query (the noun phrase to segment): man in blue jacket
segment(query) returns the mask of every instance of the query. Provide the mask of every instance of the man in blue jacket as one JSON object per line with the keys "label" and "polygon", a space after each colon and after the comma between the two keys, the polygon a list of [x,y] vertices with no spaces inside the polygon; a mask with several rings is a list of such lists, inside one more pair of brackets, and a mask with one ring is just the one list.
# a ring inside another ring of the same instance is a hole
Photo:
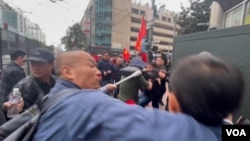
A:
{"label": "man in blue jacket", "polygon": [[88,53],[81,51],[71,51],[59,55],[56,59],[56,72],[59,78],[55,86],[48,95],[55,95],[59,92],[66,89],[76,89],[71,95],[50,107],[46,113],[42,115],[39,121],[36,134],[34,136],[34,141],[63,141],[61,140],[70,141],[158,141],[217,141],[221,140],[221,125],[224,117],[233,112],[237,109],[243,96],[244,81],[242,76],[238,69],[214,57],[197,55],[186,58],[176,67],[172,74],[170,82],[169,105],[169,112],[152,109],[145,109],[139,106],[131,106],[104,94],[99,90],[102,73],[97,69],[96,63]]}

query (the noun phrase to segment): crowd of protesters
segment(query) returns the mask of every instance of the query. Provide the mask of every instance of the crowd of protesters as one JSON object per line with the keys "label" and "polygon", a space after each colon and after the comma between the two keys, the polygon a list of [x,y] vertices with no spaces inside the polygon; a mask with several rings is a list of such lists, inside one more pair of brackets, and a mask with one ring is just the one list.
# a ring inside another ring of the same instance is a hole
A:
{"label": "crowd of protesters", "polygon": [[[39,100],[48,93],[55,83],[54,68],[53,62],[54,58],[53,54],[47,50],[43,48],[36,48],[29,54],[29,58],[26,58],[27,54],[23,50],[15,49],[11,50],[10,55],[11,62],[4,68],[2,72],[1,85],[1,94],[0,98],[3,109],[1,110],[0,115],[4,115],[6,117],[0,116],[1,119],[9,120],[6,115],[7,108],[11,106],[8,100],[8,96],[12,91],[14,87],[19,89],[22,95],[23,100],[18,104],[23,108],[19,108],[21,112],[27,109]],[[156,58],[155,63],[146,63],[142,61],[140,56],[134,57],[127,61],[120,55],[116,54],[111,56],[109,52],[104,52],[98,59],[94,57],[97,62],[97,68],[101,71],[102,77],[100,84],[102,86],[115,83],[127,76],[123,73],[123,69],[127,67],[133,66],[146,71],[145,75],[140,76],[141,82],[130,80],[119,85],[112,91],[108,92],[108,95],[112,96],[126,102],[127,100],[131,101],[136,104],[140,105],[144,107],[152,100],[153,107],[158,108],[158,103],[162,104],[162,96],[165,92],[165,80],[161,82],[157,80],[160,78],[156,76],[147,75],[153,72],[158,73],[156,71],[166,73],[168,70],[169,66],[167,66],[165,62],[167,62],[166,58],[163,54],[158,58]],[[30,62],[31,71],[31,75],[26,76],[23,67],[26,61]],[[152,94],[157,88],[160,82],[164,88],[160,93],[157,91],[160,94]],[[146,79],[150,79],[150,81],[147,80],[151,85],[148,89],[144,89],[143,84],[147,88],[148,83],[144,84]],[[146,68],[151,65],[156,65],[152,70]],[[164,59],[159,62],[159,58]],[[163,80],[167,76],[164,76]],[[141,104],[140,101],[144,101]],[[161,68],[161,71],[158,69]],[[149,76],[153,78],[149,78]]]}
{"label": "crowd of protesters", "polygon": [[123,83],[117,87],[114,91],[109,94],[125,102],[131,102],[142,106],[143,107],[147,106],[151,101],[154,108],[159,108],[159,104],[164,106],[163,97],[166,92],[168,86],[167,84],[170,72],[171,66],[170,58],[163,53],[159,53],[157,57],[147,62],[143,61],[143,60],[139,53],[138,56],[132,57],[127,63],[121,55],[112,55],[108,52],[104,52],[100,58],[97,63],[98,67],[102,74],[101,86],[104,86],[109,83],[114,83],[118,82],[123,78],[124,78],[131,74],[126,73],[127,68],[132,68],[140,70],[144,72],[141,76],[131,79]]}
{"label": "crowd of protesters", "polygon": [[[19,89],[23,98],[18,105],[20,113],[24,111],[37,102],[40,102],[45,95],[54,95],[65,89],[75,89],[70,96],[52,107],[40,118],[34,140],[42,141],[49,140],[140,140],[173,140],[180,141],[187,140],[198,141],[202,140],[207,141],[221,140],[221,125],[226,118],[237,110],[243,97],[244,87],[244,79],[240,71],[229,63],[222,60],[210,54],[202,54],[190,56],[182,59],[178,65],[172,71],[171,64],[171,60],[162,53],[153,60],[149,62],[144,62],[140,56],[135,56],[128,62],[124,61],[124,57],[117,55],[112,57],[109,52],[104,52],[98,62],[89,54],[83,51],[76,50],[63,53],[56,57],[49,51],[43,48],[38,48],[31,51],[28,58],[26,58],[26,53],[18,49],[11,52],[11,63],[3,70],[1,82],[1,101],[2,109],[0,115],[0,119],[7,120],[6,111],[10,105],[8,102],[8,95],[14,87]],[[25,76],[24,71],[21,67],[25,61],[29,61],[31,65],[31,75]],[[141,74],[124,82],[117,86],[113,85],[136,71],[141,71]],[[164,96],[168,91],[167,100],[165,104],[167,111],[158,110]],[[148,105],[151,101],[153,108],[141,108]],[[56,77],[51,73],[55,71]]]}

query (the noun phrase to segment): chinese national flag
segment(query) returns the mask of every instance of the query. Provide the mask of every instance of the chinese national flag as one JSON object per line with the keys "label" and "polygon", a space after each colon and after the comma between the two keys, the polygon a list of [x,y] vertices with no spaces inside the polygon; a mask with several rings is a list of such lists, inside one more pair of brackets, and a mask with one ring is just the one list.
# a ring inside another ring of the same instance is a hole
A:
{"label": "chinese national flag", "polygon": [[127,63],[129,61],[130,55],[129,51],[125,48],[124,47],[123,53],[123,57],[126,61]]}
{"label": "chinese national flag", "polygon": [[147,33],[146,28],[146,22],[144,18],[145,17],[142,17],[141,22],[141,27],[139,32],[138,35],[135,48],[138,52],[141,52],[142,48],[142,40],[146,35],[146,31]]}

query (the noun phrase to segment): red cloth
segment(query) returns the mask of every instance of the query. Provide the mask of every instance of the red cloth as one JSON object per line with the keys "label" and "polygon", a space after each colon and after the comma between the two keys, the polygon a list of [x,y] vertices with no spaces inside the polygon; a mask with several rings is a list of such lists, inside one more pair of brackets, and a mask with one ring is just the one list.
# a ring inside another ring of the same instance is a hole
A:
{"label": "red cloth", "polygon": [[143,61],[146,63],[148,62],[147,53],[148,52],[141,52],[141,56]]}
{"label": "red cloth", "polygon": [[138,35],[136,43],[135,48],[138,52],[141,52],[142,44],[142,40],[146,35],[147,30],[146,29],[146,22],[143,16],[142,15],[141,23],[141,27],[139,32]]}
{"label": "red cloth", "polygon": [[123,50],[123,57],[127,63],[129,61],[130,55],[129,51],[125,48]]}
{"label": "red cloth", "polygon": [[136,105],[136,103],[132,100],[130,99],[125,102],[129,105]]}
{"label": "red cloth", "polygon": [[92,56],[97,63],[99,60],[99,59],[98,55],[92,55]]}

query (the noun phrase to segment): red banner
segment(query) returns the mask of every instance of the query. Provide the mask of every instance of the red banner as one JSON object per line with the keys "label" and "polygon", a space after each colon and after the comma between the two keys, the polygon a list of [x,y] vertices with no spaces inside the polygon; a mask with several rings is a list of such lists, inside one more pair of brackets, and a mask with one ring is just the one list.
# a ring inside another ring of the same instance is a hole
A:
{"label": "red banner", "polygon": [[141,27],[139,32],[138,35],[135,48],[138,52],[141,52],[142,44],[142,40],[146,35],[147,30],[146,29],[146,22],[144,18],[145,17],[142,17],[141,22]]}

